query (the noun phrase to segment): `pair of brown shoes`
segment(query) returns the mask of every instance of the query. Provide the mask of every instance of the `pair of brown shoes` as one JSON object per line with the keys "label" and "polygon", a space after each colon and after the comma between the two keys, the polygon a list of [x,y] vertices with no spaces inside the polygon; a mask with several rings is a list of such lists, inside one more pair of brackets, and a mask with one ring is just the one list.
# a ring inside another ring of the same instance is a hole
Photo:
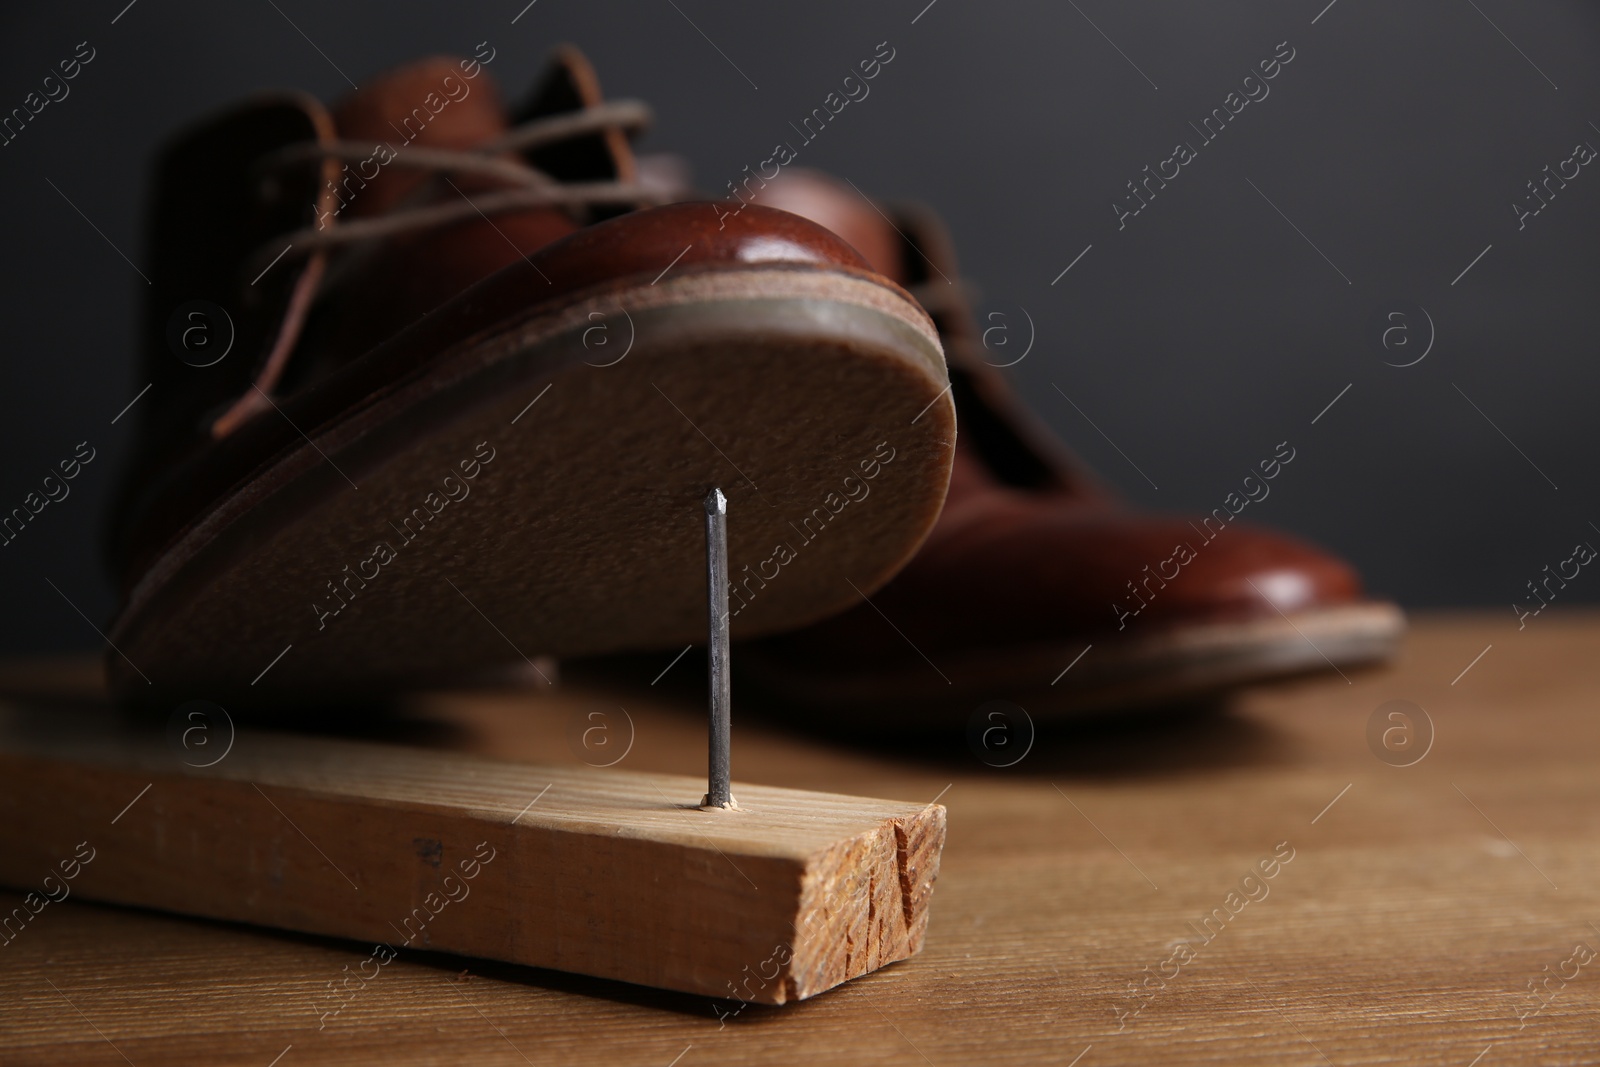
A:
{"label": "pair of brown shoes", "polygon": [[[627,138],[648,119],[642,104],[604,101],[586,60],[565,48],[527,101],[508,112],[487,73],[494,56],[428,60],[391,72],[330,109],[302,93],[259,96],[182,134],[161,157],[155,184],[140,431],[112,528],[124,606],[111,634],[110,677],[119,693],[165,699],[246,691],[276,700],[385,692],[453,680],[534,657],[677,648],[706,634],[701,500],[714,485],[729,496],[730,624],[747,678],[797,702],[884,724],[1003,697],[1042,714],[1100,710],[1189,698],[1268,678],[1373,662],[1391,655],[1402,625],[1396,608],[1364,600],[1352,569],[1322,552],[1234,521],[1234,503],[1192,521],[1143,515],[1118,504],[1038,431],[982,358],[943,231],[925,212],[884,212],[823,176],[792,172],[750,184],[752,206],[694,202],[632,157]],[[1265,458],[1253,482],[1265,487],[1293,450]]]}

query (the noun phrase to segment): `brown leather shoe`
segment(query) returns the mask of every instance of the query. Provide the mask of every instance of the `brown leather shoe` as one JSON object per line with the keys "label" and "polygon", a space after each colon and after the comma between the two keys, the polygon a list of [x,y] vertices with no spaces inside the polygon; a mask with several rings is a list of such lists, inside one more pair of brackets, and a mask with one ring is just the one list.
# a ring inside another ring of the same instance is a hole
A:
{"label": "brown leather shoe", "polygon": [[953,410],[936,330],[920,306],[829,231],[791,214],[755,207],[731,218],[709,203],[642,207],[658,194],[637,178],[625,135],[646,120],[642,104],[603,101],[588,63],[568,48],[525,105],[509,117],[484,68],[495,57],[426,60],[381,77],[331,110],[304,94],[261,95],[184,133],[161,156],[155,184],[144,366],[151,388],[139,406],[140,439],[114,519],[113,548],[125,598],[108,658],[111,681],[124,694],[380,692],[527,659],[676,645],[705,636],[703,497],[715,485],[730,496],[729,549],[735,559],[764,559],[790,534],[787,521],[866,478],[876,501],[835,536],[778,563],[783,573],[733,619],[734,635],[753,636],[802,625],[849,607],[861,589],[878,588],[914,553],[942,505],[954,443]]}
{"label": "brown leather shoe", "polygon": [[[988,361],[962,294],[950,240],[935,216],[918,208],[895,211],[893,221],[850,188],[814,172],[790,171],[760,190],[758,202],[807,216],[842,235],[879,270],[918,294],[938,324],[947,349],[960,432],[949,496],[939,522],[913,562],[867,603],[811,628],[742,647],[732,661],[747,680],[792,700],[864,723],[927,722],[931,707],[971,710],[992,697],[1014,701],[1034,715],[1058,715],[1191,701],[1251,683],[1309,673],[1347,671],[1392,657],[1404,626],[1397,607],[1364,599],[1358,576],[1347,563],[1296,540],[1234,520],[1244,496],[1208,516],[1170,518],[1133,510],[1092,480],[1014,399],[1001,376]],[[1287,443],[1265,458],[1244,492],[1263,497],[1294,451]]]}

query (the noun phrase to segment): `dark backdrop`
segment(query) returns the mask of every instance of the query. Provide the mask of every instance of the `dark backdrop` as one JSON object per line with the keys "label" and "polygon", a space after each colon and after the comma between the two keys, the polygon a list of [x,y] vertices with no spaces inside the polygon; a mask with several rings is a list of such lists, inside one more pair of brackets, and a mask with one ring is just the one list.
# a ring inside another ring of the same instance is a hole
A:
{"label": "dark backdrop", "polygon": [[[0,156],[0,209],[5,217],[0,510],[9,510],[84,439],[97,458],[14,542],[0,549],[4,652],[91,646],[108,616],[115,604],[98,556],[98,527],[131,419],[110,421],[138,392],[128,344],[148,255],[140,217],[149,152],[173,128],[251,89],[298,85],[329,99],[397,61],[491,43],[494,77],[519,94],[553,44],[570,39],[590,52],[610,95],[647,97],[659,114],[642,147],[684,153],[711,190],[757,162],[884,40],[895,59],[800,155],[880,196],[922,198],[945,212],[973,283],[997,364],[1033,349],[1007,372],[1039,413],[1108,479],[1144,505],[1210,510],[1285,439],[1298,457],[1247,516],[1301,533],[1356,560],[1374,588],[1411,606],[1485,604],[1508,613],[1528,582],[1600,534],[1592,440],[1600,168],[1567,163],[1580,141],[1600,146],[1596,62],[1600,13],[1590,1],[1409,0],[1009,3],[969,0],[763,4],[692,0],[311,3],[306,0],[98,0],[94,3],[9,5],[0,20],[0,112],[9,112],[85,40],[96,57]],[[1294,55],[1210,144],[1195,127],[1229,98],[1263,59]],[[1129,181],[1162,167],[1180,140],[1198,151],[1138,214],[1118,219]],[[1537,215],[1517,216],[1545,166],[1579,170]],[[1559,594],[1565,604],[1600,598],[1600,577],[1582,574]]]}

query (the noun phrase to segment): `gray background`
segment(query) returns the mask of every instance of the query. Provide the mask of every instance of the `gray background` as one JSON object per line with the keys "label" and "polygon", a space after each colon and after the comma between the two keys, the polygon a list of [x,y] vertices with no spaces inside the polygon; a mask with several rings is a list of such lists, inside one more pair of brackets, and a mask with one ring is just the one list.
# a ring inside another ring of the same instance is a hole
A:
{"label": "gray background", "polygon": [[[175,127],[252,89],[298,85],[329,99],[397,61],[489,43],[498,51],[490,72],[517,95],[555,43],[570,39],[590,52],[609,94],[650,99],[659,117],[643,148],[683,152],[709,190],[758,162],[882,40],[896,48],[895,60],[799,157],[883,197],[917,197],[940,207],[952,228],[988,326],[1005,321],[1014,359],[1034,322],[1036,345],[1009,373],[1026,398],[1101,474],[1143,505],[1209,511],[1285,438],[1299,455],[1247,517],[1303,534],[1354,559],[1376,591],[1413,606],[1486,604],[1507,614],[1530,580],[1600,533],[1592,447],[1599,168],[1587,167],[1520,233],[1511,204],[1582,140],[1600,145],[1596,63],[1600,10],[1585,2],[1309,0],[1051,4],[958,0],[774,5],[691,0],[324,3],[97,0],[92,4],[10,5],[0,20],[0,111],[9,111],[84,39],[99,55],[0,155],[6,236],[0,302],[6,357],[0,370],[0,510],[9,510],[85,438],[99,458],[0,555],[0,651],[93,647],[97,636],[50,582],[102,628],[115,604],[98,552],[98,525],[131,419],[109,422],[137,392],[129,341],[143,284],[132,265],[147,261],[141,214],[148,154]],[[1126,182],[1196,137],[1190,129],[1285,40],[1297,51],[1270,88],[1121,232],[1111,207]],[[1405,301],[1426,307],[1438,334],[1429,357],[1411,368],[1386,367],[1378,320]],[[1600,576],[1580,575],[1560,596],[1564,605],[1600,597]]]}

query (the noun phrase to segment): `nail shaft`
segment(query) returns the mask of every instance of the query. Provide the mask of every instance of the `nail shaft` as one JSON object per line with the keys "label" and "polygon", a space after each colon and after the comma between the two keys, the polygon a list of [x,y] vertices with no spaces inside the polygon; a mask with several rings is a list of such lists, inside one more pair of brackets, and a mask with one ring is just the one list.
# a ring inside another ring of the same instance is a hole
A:
{"label": "nail shaft", "polygon": [[708,677],[710,697],[708,788],[704,806],[726,808],[732,806],[730,765],[731,691],[729,669],[729,643],[728,576],[726,522],[727,500],[719,488],[712,488],[705,499],[708,597]]}

